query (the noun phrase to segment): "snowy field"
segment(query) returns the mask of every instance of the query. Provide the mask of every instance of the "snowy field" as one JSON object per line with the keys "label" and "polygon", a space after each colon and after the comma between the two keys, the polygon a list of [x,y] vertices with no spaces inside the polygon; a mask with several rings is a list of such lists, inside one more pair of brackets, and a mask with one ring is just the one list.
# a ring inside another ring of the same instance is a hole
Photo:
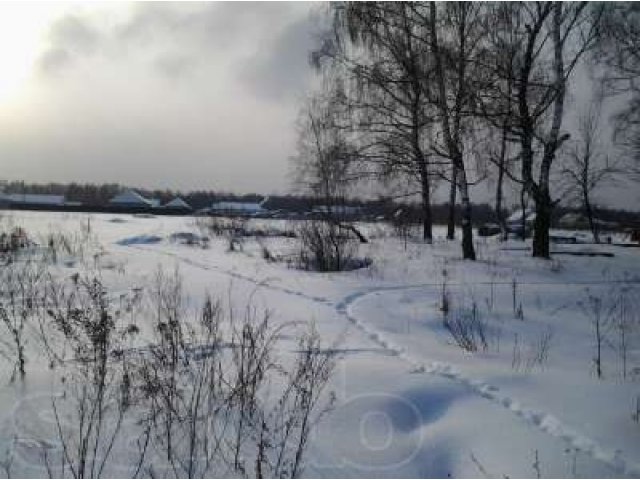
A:
{"label": "snowy field", "polygon": [[[288,258],[298,250],[297,239],[284,237],[245,238],[240,250],[230,253],[225,238],[212,238],[206,248],[181,241],[188,233],[201,234],[193,218],[34,212],[5,213],[3,226],[19,225],[41,246],[52,232],[90,236],[85,250],[51,259],[50,274],[62,281],[77,273],[96,272],[114,295],[149,294],[159,269],[180,274],[189,305],[200,305],[207,292],[223,301],[228,308],[266,310],[280,325],[294,325],[277,345],[283,363],[291,362],[297,348],[296,333],[313,322],[325,348],[335,353],[336,364],[324,396],[336,396],[332,407],[313,430],[305,456],[303,477],[640,477],[640,421],[637,417],[640,387],[640,249],[603,245],[556,245],[551,251],[609,253],[614,256],[578,256],[558,254],[550,261],[532,259],[521,242],[477,238],[478,262],[461,261],[459,243],[444,241],[444,231],[437,229],[433,246],[399,239],[383,224],[361,225],[371,241],[359,248],[359,255],[371,259],[370,266],[349,272],[321,273],[296,269],[282,261],[266,261],[264,247],[276,258]],[[51,404],[64,384],[59,368],[52,369],[36,325],[26,325],[26,377],[11,381],[13,366],[8,332],[0,325],[5,356],[0,356],[0,454],[4,467],[0,475],[47,477],[45,455],[55,467],[62,450]],[[104,475],[125,477],[132,475],[128,443],[117,441]],[[446,326],[466,328],[467,349],[460,347]],[[288,222],[260,220],[254,223],[280,230],[296,228]],[[600,331],[600,379],[596,367],[596,323]],[[173,476],[169,470],[155,470],[157,476]]]}

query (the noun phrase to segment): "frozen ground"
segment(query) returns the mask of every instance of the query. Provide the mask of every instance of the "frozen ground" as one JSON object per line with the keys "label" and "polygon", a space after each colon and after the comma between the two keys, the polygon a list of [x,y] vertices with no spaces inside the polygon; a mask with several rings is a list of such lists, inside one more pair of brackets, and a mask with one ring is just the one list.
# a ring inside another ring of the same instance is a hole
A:
{"label": "frozen ground", "polygon": [[[477,240],[478,262],[461,261],[458,242],[444,242],[441,230],[432,246],[396,239],[384,225],[363,225],[372,240],[359,251],[374,261],[366,269],[337,273],[305,272],[263,260],[259,242],[247,238],[242,252],[228,252],[225,239],[214,238],[206,249],[176,241],[175,233],[199,233],[192,218],[15,212],[8,219],[36,237],[52,231],[76,232],[89,222],[103,252],[81,265],[72,258],[58,260],[57,275],[68,275],[92,262],[103,271],[111,288],[117,292],[149,287],[159,265],[179,269],[191,298],[196,302],[208,291],[241,304],[251,297],[256,304],[272,311],[279,322],[314,322],[326,345],[336,350],[339,361],[330,385],[338,401],[313,434],[304,476],[315,477],[554,477],[640,477],[640,423],[633,419],[640,391],[640,328],[638,314],[640,285],[640,249],[609,246],[561,245],[552,250],[611,252],[613,257],[556,255],[553,261],[534,260],[519,241]],[[44,442],[55,443],[55,436],[45,437],[52,420],[47,408],[51,393],[46,362],[32,343],[26,381],[10,383],[7,369],[0,366],[0,452],[13,451],[13,476],[47,476],[37,450]],[[631,302],[633,324],[627,330],[626,368],[623,374],[619,327],[613,318],[605,324],[602,356],[603,379],[596,378],[594,326],[588,303],[596,299],[606,306],[623,296]],[[450,318],[473,315],[482,323],[486,346],[470,353],[458,347],[443,325],[443,289],[448,299]],[[279,237],[259,240],[277,256],[296,252],[296,239]],[[284,221],[261,221],[266,225],[285,228]]]}

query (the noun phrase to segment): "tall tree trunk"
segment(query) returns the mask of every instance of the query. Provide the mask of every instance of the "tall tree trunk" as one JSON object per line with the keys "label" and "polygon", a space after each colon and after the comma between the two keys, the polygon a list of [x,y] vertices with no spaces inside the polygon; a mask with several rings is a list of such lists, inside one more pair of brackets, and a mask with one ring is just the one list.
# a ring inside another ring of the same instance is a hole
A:
{"label": "tall tree trunk", "polygon": [[525,186],[523,185],[520,192],[520,204],[522,215],[520,220],[521,222],[521,232],[520,237],[523,242],[526,238],[527,223],[526,216],[526,209],[527,205],[526,196],[527,192]]}
{"label": "tall tree trunk", "polygon": [[428,243],[432,243],[432,218],[430,194],[430,186],[429,177],[426,165],[425,166],[424,161],[421,165],[421,189],[422,203],[423,225],[423,240]]}
{"label": "tall tree trunk", "polygon": [[549,192],[545,189],[541,189],[539,193],[535,196],[536,210],[536,215],[534,225],[533,252],[533,257],[550,258],[549,237],[549,231],[551,224],[551,217],[552,207]]}
{"label": "tall tree trunk", "polygon": [[452,164],[451,183],[450,187],[449,202],[448,218],[447,227],[447,239],[451,240],[455,239],[455,229],[456,217],[455,213],[456,203],[456,199],[458,178],[458,170],[454,164]]}
{"label": "tall tree trunk", "polygon": [[[517,87],[517,100],[518,116],[520,125],[521,161],[523,188],[521,192],[523,240],[525,236],[526,224],[524,197],[528,193],[534,200],[536,204],[536,218],[534,227],[533,256],[539,256],[548,257],[549,252],[548,243],[548,229],[550,221],[550,205],[544,208],[545,203],[542,199],[544,190],[543,185],[537,185],[533,177],[533,166],[534,154],[533,143],[535,131],[535,124],[530,112],[528,100],[528,88],[531,82],[531,74],[533,70],[536,47],[536,40],[553,8],[551,3],[541,3],[538,17],[533,24],[527,26],[526,37],[526,46],[519,71]],[[541,172],[540,179],[545,176]],[[543,163],[548,159],[543,158]]]}
{"label": "tall tree trunk", "polygon": [[553,66],[554,70],[554,86],[556,93],[553,105],[553,116],[548,138],[545,142],[539,175],[537,191],[534,197],[536,202],[536,219],[534,232],[533,251],[533,257],[549,258],[549,233],[552,205],[549,193],[550,171],[555,155],[561,144],[569,138],[568,133],[560,137],[560,131],[564,110],[564,102],[566,90],[566,82],[564,72],[563,43],[561,32],[563,6],[562,2],[553,2],[553,18],[552,35],[554,50]]}
{"label": "tall tree trunk", "polygon": [[496,213],[497,222],[501,232],[500,237],[502,241],[507,240],[508,235],[506,221],[502,206],[503,194],[502,188],[504,172],[502,169],[500,169],[497,182],[496,191],[495,211]]}
{"label": "tall tree trunk", "polygon": [[465,169],[460,169],[460,178],[458,183],[460,190],[462,209],[462,242],[463,258],[465,259],[476,260],[476,256],[473,241],[472,218],[472,209],[469,194]]}
{"label": "tall tree trunk", "polygon": [[432,1],[430,5],[429,27],[431,42],[431,48],[435,62],[436,83],[438,91],[437,100],[446,147],[453,167],[455,167],[456,179],[452,179],[453,187],[457,183],[460,190],[462,209],[462,227],[463,234],[462,243],[463,259],[476,260],[473,242],[472,217],[472,211],[464,160],[463,145],[461,137],[461,121],[463,101],[467,94],[466,74],[465,70],[468,59],[465,54],[465,33],[466,11],[468,4],[464,4],[462,14],[463,18],[458,26],[458,33],[461,46],[457,66],[457,85],[455,95],[455,106],[452,112],[448,107],[446,90],[449,81],[445,78],[442,54],[439,44],[437,22],[437,9],[436,2]]}
{"label": "tall tree trunk", "polygon": [[507,146],[507,134],[506,125],[504,125],[502,131],[502,135],[500,152],[498,170],[498,175],[496,187],[496,192],[495,209],[497,221],[501,232],[501,240],[506,241],[508,238],[506,219],[504,214],[502,205],[503,197],[503,187],[505,171],[506,154]]}
{"label": "tall tree trunk", "polygon": [[594,220],[593,211],[589,198],[588,191],[585,191],[583,196],[584,210],[586,216],[588,220],[589,226],[593,236],[594,242],[598,244],[600,241],[598,229],[596,224]]}
{"label": "tall tree trunk", "polygon": [[414,100],[412,106],[412,133],[411,138],[414,161],[418,167],[420,178],[422,205],[423,231],[423,240],[428,243],[432,243],[432,221],[430,191],[430,182],[427,158],[424,153],[421,146],[420,125],[420,118],[419,114],[422,107],[420,100],[420,84],[414,84]]}

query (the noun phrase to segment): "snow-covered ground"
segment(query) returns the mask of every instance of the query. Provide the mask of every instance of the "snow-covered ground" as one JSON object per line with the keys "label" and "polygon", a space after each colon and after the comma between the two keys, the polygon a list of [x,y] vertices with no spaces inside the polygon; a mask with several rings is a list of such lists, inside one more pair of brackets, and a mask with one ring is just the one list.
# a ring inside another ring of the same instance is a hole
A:
{"label": "snow-covered ground", "polygon": [[[373,260],[367,268],[341,273],[320,273],[297,270],[282,262],[267,262],[261,254],[262,245],[278,256],[296,252],[296,239],[280,237],[245,240],[243,251],[229,252],[224,238],[213,238],[207,249],[175,241],[174,233],[200,233],[193,218],[34,212],[13,212],[3,221],[22,226],[34,239],[52,232],[76,232],[89,224],[100,253],[83,260],[58,258],[55,274],[68,275],[82,268],[99,268],[113,292],[150,287],[159,265],[179,269],[190,297],[196,303],[209,291],[241,306],[249,298],[282,322],[313,322],[326,344],[338,352],[338,361],[330,386],[336,396],[335,407],[314,430],[303,475],[311,477],[544,477],[640,477],[640,423],[633,419],[640,392],[640,249],[601,245],[557,245],[552,251],[612,253],[613,257],[556,255],[552,261],[533,259],[520,241],[500,243],[493,239],[477,239],[478,262],[461,261],[459,243],[444,241],[444,231],[437,230],[434,245],[401,241],[383,224],[362,225],[372,241],[360,247],[360,254]],[[25,382],[9,382],[10,367],[0,364],[0,456],[11,453],[13,476],[47,476],[37,446],[56,438],[42,438],[53,420],[48,412],[50,389],[46,358],[31,341]],[[485,344],[472,353],[459,348],[444,326],[443,291],[448,300],[448,319],[473,318],[481,326]],[[593,302],[601,304],[603,312],[602,378],[596,377]],[[616,316],[605,313],[623,301],[628,303],[630,324],[621,329]],[[255,221],[263,226],[290,228],[285,221]],[[626,336],[626,369],[623,365],[620,343],[622,329]]]}

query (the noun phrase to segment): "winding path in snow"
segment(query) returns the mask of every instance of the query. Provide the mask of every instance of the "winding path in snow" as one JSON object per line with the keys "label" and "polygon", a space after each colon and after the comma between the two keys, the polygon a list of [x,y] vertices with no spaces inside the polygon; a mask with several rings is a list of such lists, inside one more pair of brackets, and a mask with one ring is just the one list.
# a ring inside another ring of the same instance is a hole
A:
{"label": "winding path in snow", "polygon": [[[171,257],[188,265],[205,270],[218,272],[254,284],[263,288],[297,296],[335,309],[338,314],[345,318],[374,343],[410,365],[411,373],[421,373],[434,375],[464,385],[476,394],[505,409],[531,426],[564,441],[574,449],[609,466],[618,474],[631,477],[640,477],[640,463],[624,458],[621,452],[606,449],[593,440],[581,434],[575,429],[565,424],[553,415],[542,411],[527,407],[517,400],[501,393],[498,387],[466,375],[451,364],[416,357],[411,355],[402,347],[393,343],[380,332],[352,313],[352,306],[369,296],[385,292],[398,291],[440,286],[436,282],[373,287],[351,293],[336,303],[323,297],[314,296],[298,291],[268,283],[269,279],[261,280],[213,265],[195,261],[182,255],[157,248],[149,248],[136,245],[126,247]],[[607,281],[551,282],[519,282],[520,285],[552,285],[557,284],[592,285],[628,282],[630,281]],[[491,282],[495,285],[508,284],[512,282]],[[473,282],[477,284],[489,284],[490,282]],[[450,281],[449,286],[458,285]],[[637,279],[630,283],[640,283]]]}
{"label": "winding path in snow", "polygon": [[[375,343],[381,347],[390,351],[411,365],[413,373],[425,373],[438,376],[464,385],[477,394],[508,410],[531,425],[538,428],[546,433],[563,440],[576,450],[608,465],[616,472],[631,477],[640,477],[640,464],[623,458],[621,452],[605,449],[595,441],[585,436],[562,422],[553,415],[525,406],[515,399],[500,393],[500,388],[465,375],[451,364],[434,361],[425,361],[412,356],[403,348],[395,345],[378,331],[352,314],[351,307],[357,302],[370,295],[393,290],[403,290],[402,287],[383,287],[353,294],[348,296],[336,305],[336,310],[344,316]],[[409,286],[404,289],[411,289],[415,286]]]}

